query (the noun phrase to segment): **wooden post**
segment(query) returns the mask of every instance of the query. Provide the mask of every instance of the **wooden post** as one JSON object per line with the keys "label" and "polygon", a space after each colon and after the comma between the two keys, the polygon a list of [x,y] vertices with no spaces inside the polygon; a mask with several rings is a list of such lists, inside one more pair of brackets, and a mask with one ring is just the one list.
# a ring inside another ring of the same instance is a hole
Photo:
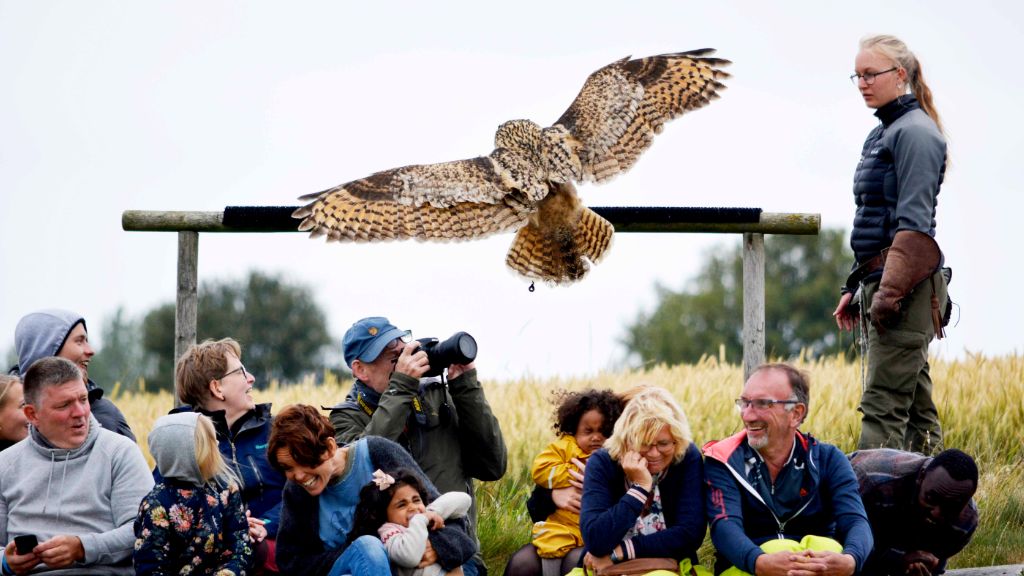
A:
{"label": "wooden post", "polygon": [[[175,364],[188,347],[196,343],[197,338],[198,280],[198,232],[189,230],[178,231],[178,256],[174,358]],[[181,405],[181,400],[176,395],[175,402],[176,406]]]}
{"label": "wooden post", "polygon": [[[686,212],[687,208],[659,207],[629,209],[642,215],[615,216],[617,208],[591,207],[594,211],[608,218],[618,232],[702,233],[743,233],[743,348],[744,378],[746,379],[754,368],[765,361],[765,270],[764,233],[812,235],[820,231],[820,214],[800,213],[760,213],[758,222],[734,221],[705,222],[688,220],[684,215],[677,220],[664,217],[666,212]],[[189,345],[196,342],[198,232],[226,233],[249,232],[297,232],[297,226],[290,216],[295,206],[279,207],[236,207],[232,209],[258,210],[259,214],[247,220],[224,223],[226,212],[152,211],[125,210],[122,214],[122,228],[127,231],[179,231],[178,291],[176,325],[175,360],[179,357]],[[644,219],[644,212],[658,217]]]}
{"label": "wooden post", "polygon": [[743,308],[744,312],[743,325],[743,357],[744,383],[755,368],[765,361],[765,266],[764,235],[760,233],[743,233]]}

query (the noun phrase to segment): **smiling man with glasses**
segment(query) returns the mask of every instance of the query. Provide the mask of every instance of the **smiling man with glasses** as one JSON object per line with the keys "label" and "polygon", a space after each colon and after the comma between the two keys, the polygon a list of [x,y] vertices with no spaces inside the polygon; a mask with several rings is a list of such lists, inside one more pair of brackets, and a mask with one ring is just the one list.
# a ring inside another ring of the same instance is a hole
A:
{"label": "smiling man with glasses", "polygon": [[857,480],[845,455],[836,447],[820,442],[799,430],[809,410],[809,388],[807,375],[787,364],[766,364],[753,371],[736,403],[744,429],[731,437],[704,445],[708,519],[711,525],[711,537],[717,551],[715,574],[781,574],[795,570],[830,575],[850,576],[862,568],[872,548],[872,535],[858,490]]}

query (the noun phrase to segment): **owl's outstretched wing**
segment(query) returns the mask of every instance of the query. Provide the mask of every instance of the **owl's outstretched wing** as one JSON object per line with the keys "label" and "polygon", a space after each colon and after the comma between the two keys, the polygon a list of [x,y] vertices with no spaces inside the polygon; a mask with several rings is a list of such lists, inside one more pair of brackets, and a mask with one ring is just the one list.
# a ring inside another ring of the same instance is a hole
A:
{"label": "owl's outstretched wing", "polygon": [[699,108],[719,97],[717,92],[726,88],[720,81],[730,75],[716,67],[731,64],[728,60],[708,57],[716,50],[704,49],[631,60],[627,57],[606,66],[591,74],[573,103],[554,125],[565,127],[578,142],[577,152],[583,169],[583,180],[601,182],[627,170],[635,163],[640,154],[650,146],[654,135],[660,132],[664,123],[690,110]]}
{"label": "owl's outstretched wing", "polygon": [[415,165],[387,170],[321,192],[299,197],[311,202],[297,209],[292,216],[303,219],[299,226],[299,231],[310,231],[311,238],[326,235],[329,241],[395,240],[409,238],[438,240],[475,238],[516,228],[525,223],[533,203],[521,193],[509,187],[502,178],[501,168],[488,156],[479,158],[427,165]]}

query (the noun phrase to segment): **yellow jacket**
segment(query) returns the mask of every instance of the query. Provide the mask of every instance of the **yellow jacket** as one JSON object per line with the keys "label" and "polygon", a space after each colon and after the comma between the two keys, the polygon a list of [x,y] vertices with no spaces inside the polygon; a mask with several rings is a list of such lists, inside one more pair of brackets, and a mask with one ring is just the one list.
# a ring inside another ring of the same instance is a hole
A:
{"label": "yellow jacket", "polygon": [[[572,434],[563,434],[560,438],[546,447],[535,459],[531,468],[531,476],[539,486],[550,489],[566,488],[570,486],[570,470],[576,467],[571,462],[575,457],[585,461],[589,455],[580,448]],[[543,558],[560,558],[573,549],[583,545],[579,527],[579,515],[568,510],[558,509],[544,521],[535,523],[532,542],[537,549],[538,555]]]}

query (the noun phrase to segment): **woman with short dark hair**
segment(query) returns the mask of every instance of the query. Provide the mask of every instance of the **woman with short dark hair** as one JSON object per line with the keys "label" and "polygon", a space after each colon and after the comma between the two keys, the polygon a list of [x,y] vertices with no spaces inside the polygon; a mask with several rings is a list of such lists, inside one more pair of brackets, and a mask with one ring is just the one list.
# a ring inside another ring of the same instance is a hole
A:
{"label": "woman with short dark hair", "polygon": [[[306,405],[294,405],[286,408],[276,416],[267,449],[269,462],[286,476],[281,528],[277,545],[277,562],[285,573],[309,576],[338,576],[342,574],[357,576],[376,576],[390,573],[389,562],[383,543],[375,536],[361,536],[348,543],[360,490],[371,481],[375,470],[408,469],[418,476],[432,500],[440,495],[410,455],[397,443],[378,437],[366,437],[344,446],[338,446],[330,420],[314,407]],[[431,532],[423,563],[437,563],[446,571],[454,570],[472,558],[476,551],[475,539],[469,535],[463,519],[448,519],[442,529]]]}

